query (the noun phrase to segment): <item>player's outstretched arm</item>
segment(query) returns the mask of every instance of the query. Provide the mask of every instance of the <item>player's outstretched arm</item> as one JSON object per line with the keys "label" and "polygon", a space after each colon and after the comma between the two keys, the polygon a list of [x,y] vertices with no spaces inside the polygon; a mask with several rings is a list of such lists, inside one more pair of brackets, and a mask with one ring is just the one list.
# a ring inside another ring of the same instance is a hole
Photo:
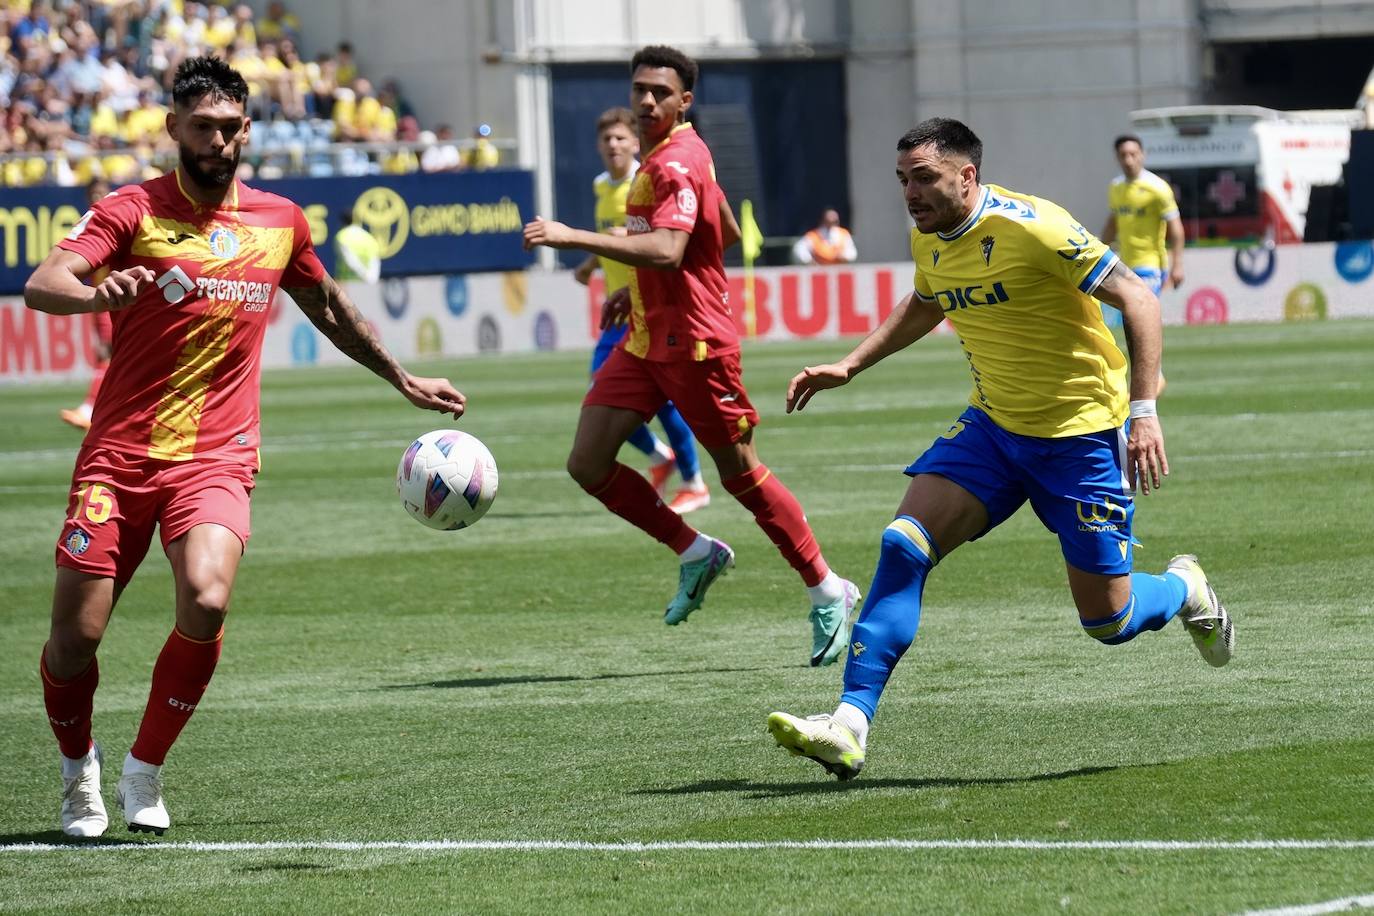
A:
{"label": "player's outstretched arm", "polygon": [[318,285],[307,287],[284,288],[310,321],[343,353],[388,381],[417,407],[434,410],[460,417],[465,411],[465,396],[453,387],[447,379],[411,376],[391,355],[336,281],[327,274]]}
{"label": "player's outstretched arm", "polygon": [[571,228],[564,224],[537,216],[523,228],[523,243],[526,251],[540,245],[560,249],[578,249],[632,266],[665,269],[677,269],[681,264],[690,236],[687,232],[664,228],[653,229],[649,232],[623,236]]}
{"label": "player's outstretched arm", "polygon": [[1138,486],[1144,495],[1158,488],[1169,472],[1162,431],[1155,407],[1159,379],[1162,348],[1162,328],[1159,301],[1135,273],[1118,261],[1095,290],[1097,297],[1121,310],[1131,365],[1130,377],[1131,423],[1127,454],[1127,472],[1133,487]]}
{"label": "player's outstretched arm", "polygon": [[154,273],[143,265],[120,271],[113,271],[99,284],[93,287],[85,285],[84,281],[95,269],[83,256],[61,248],[55,248],[29,278],[24,287],[24,298],[27,307],[52,314],[66,315],[117,310],[133,304],[146,287],[155,281]]}
{"label": "player's outstretched arm", "polygon": [[844,385],[860,372],[920,339],[937,327],[943,319],[943,313],[936,302],[921,299],[909,292],[897,305],[880,326],[871,333],[843,359],[836,363],[805,368],[792,379],[787,389],[786,412],[803,409],[817,391]]}

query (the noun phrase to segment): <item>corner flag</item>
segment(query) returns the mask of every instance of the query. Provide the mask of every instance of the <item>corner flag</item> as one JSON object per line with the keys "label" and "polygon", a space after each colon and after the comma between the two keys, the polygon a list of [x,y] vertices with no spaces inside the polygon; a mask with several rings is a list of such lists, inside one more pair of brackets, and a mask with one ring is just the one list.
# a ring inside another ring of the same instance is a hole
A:
{"label": "corner flag", "polygon": [[764,237],[754,217],[752,201],[746,199],[741,202],[740,213],[740,238],[744,264],[744,311],[747,336],[753,338],[756,333],[756,318],[753,267],[754,261],[761,253]]}

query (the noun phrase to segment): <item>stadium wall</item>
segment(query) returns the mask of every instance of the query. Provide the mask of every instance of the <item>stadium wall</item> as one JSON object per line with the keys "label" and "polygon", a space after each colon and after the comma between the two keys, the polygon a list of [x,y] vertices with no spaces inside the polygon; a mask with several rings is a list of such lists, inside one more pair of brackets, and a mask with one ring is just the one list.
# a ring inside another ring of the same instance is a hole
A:
{"label": "stadium wall", "polygon": [[[669,42],[700,58],[708,72],[712,61],[764,61],[842,58],[849,129],[832,138],[847,147],[853,232],[864,260],[895,261],[905,256],[906,215],[892,178],[896,139],[915,122],[937,114],[965,119],[986,141],[985,172],[990,181],[1055,200],[1094,229],[1106,218],[1105,187],[1116,170],[1110,140],[1127,128],[1130,109],[1197,102],[1201,84],[1201,24],[1195,0],[1058,0],[1053,4],[916,0],[877,3],[858,0],[710,0],[673,4],[652,0],[408,0],[401,6],[361,0],[296,5],[309,54],[349,39],[366,74],[399,78],[426,126],[445,120],[464,132],[479,120],[489,121],[498,135],[519,139],[519,165],[536,170],[536,207],[552,214],[555,159],[565,153],[552,148],[549,65],[624,62],[643,44]],[[808,199],[802,210],[815,211],[829,201]]]}
{"label": "stadium wall", "polygon": [[[377,286],[352,285],[350,293],[390,350],[406,361],[545,351],[588,350],[593,344],[604,289],[577,285],[569,272],[528,272],[392,278]],[[1374,316],[1374,241],[1267,248],[1191,250],[1188,259],[1189,284],[1161,296],[1164,320],[1169,325],[1322,320]],[[854,337],[870,332],[911,287],[912,265],[909,261],[838,268],[767,268],[756,271],[756,329],[760,340],[776,341]],[[0,384],[80,379],[89,375],[94,360],[86,318],[46,315],[26,309],[18,297],[0,298]],[[263,364],[270,368],[348,363],[280,293],[270,313]],[[731,272],[730,291],[740,329],[745,326],[743,275]]]}

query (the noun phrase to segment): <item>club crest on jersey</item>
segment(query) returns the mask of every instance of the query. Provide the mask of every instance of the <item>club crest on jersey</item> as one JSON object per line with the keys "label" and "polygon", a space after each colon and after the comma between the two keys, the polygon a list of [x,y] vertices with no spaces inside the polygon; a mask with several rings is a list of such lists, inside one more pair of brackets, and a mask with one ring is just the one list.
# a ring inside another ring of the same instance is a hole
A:
{"label": "club crest on jersey", "polygon": [[231,230],[221,227],[211,232],[208,240],[210,249],[215,256],[224,259],[233,259],[237,254],[240,247],[239,239]]}
{"label": "club crest on jersey", "polygon": [[64,542],[65,549],[72,555],[79,556],[85,553],[89,548],[91,541],[90,536],[82,529],[76,528],[67,536]]}
{"label": "club crest on jersey", "polygon": [[991,236],[985,236],[980,241],[981,251],[985,261],[985,265],[990,266],[990,258],[995,242],[995,237]]}

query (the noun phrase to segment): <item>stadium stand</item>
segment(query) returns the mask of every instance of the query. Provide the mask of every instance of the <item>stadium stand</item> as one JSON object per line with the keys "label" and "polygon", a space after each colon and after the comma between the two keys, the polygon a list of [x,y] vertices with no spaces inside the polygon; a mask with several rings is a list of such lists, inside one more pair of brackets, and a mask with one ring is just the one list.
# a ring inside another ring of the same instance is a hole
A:
{"label": "stadium stand", "polygon": [[[255,121],[253,139],[243,158],[243,176],[404,174],[421,170],[421,158],[433,143],[395,81],[387,80],[378,88],[360,71],[352,46],[346,41],[309,59],[301,50],[300,20],[278,0],[256,16],[251,6],[172,0],[13,0],[0,9],[0,186],[13,187],[52,184],[75,187],[101,177],[117,185],[152,178],[175,165],[175,147],[163,129],[172,72],[183,59],[203,53],[220,54],[243,74],[251,89],[249,112]],[[492,167],[514,145],[484,136],[457,144],[463,152],[457,167]]]}

